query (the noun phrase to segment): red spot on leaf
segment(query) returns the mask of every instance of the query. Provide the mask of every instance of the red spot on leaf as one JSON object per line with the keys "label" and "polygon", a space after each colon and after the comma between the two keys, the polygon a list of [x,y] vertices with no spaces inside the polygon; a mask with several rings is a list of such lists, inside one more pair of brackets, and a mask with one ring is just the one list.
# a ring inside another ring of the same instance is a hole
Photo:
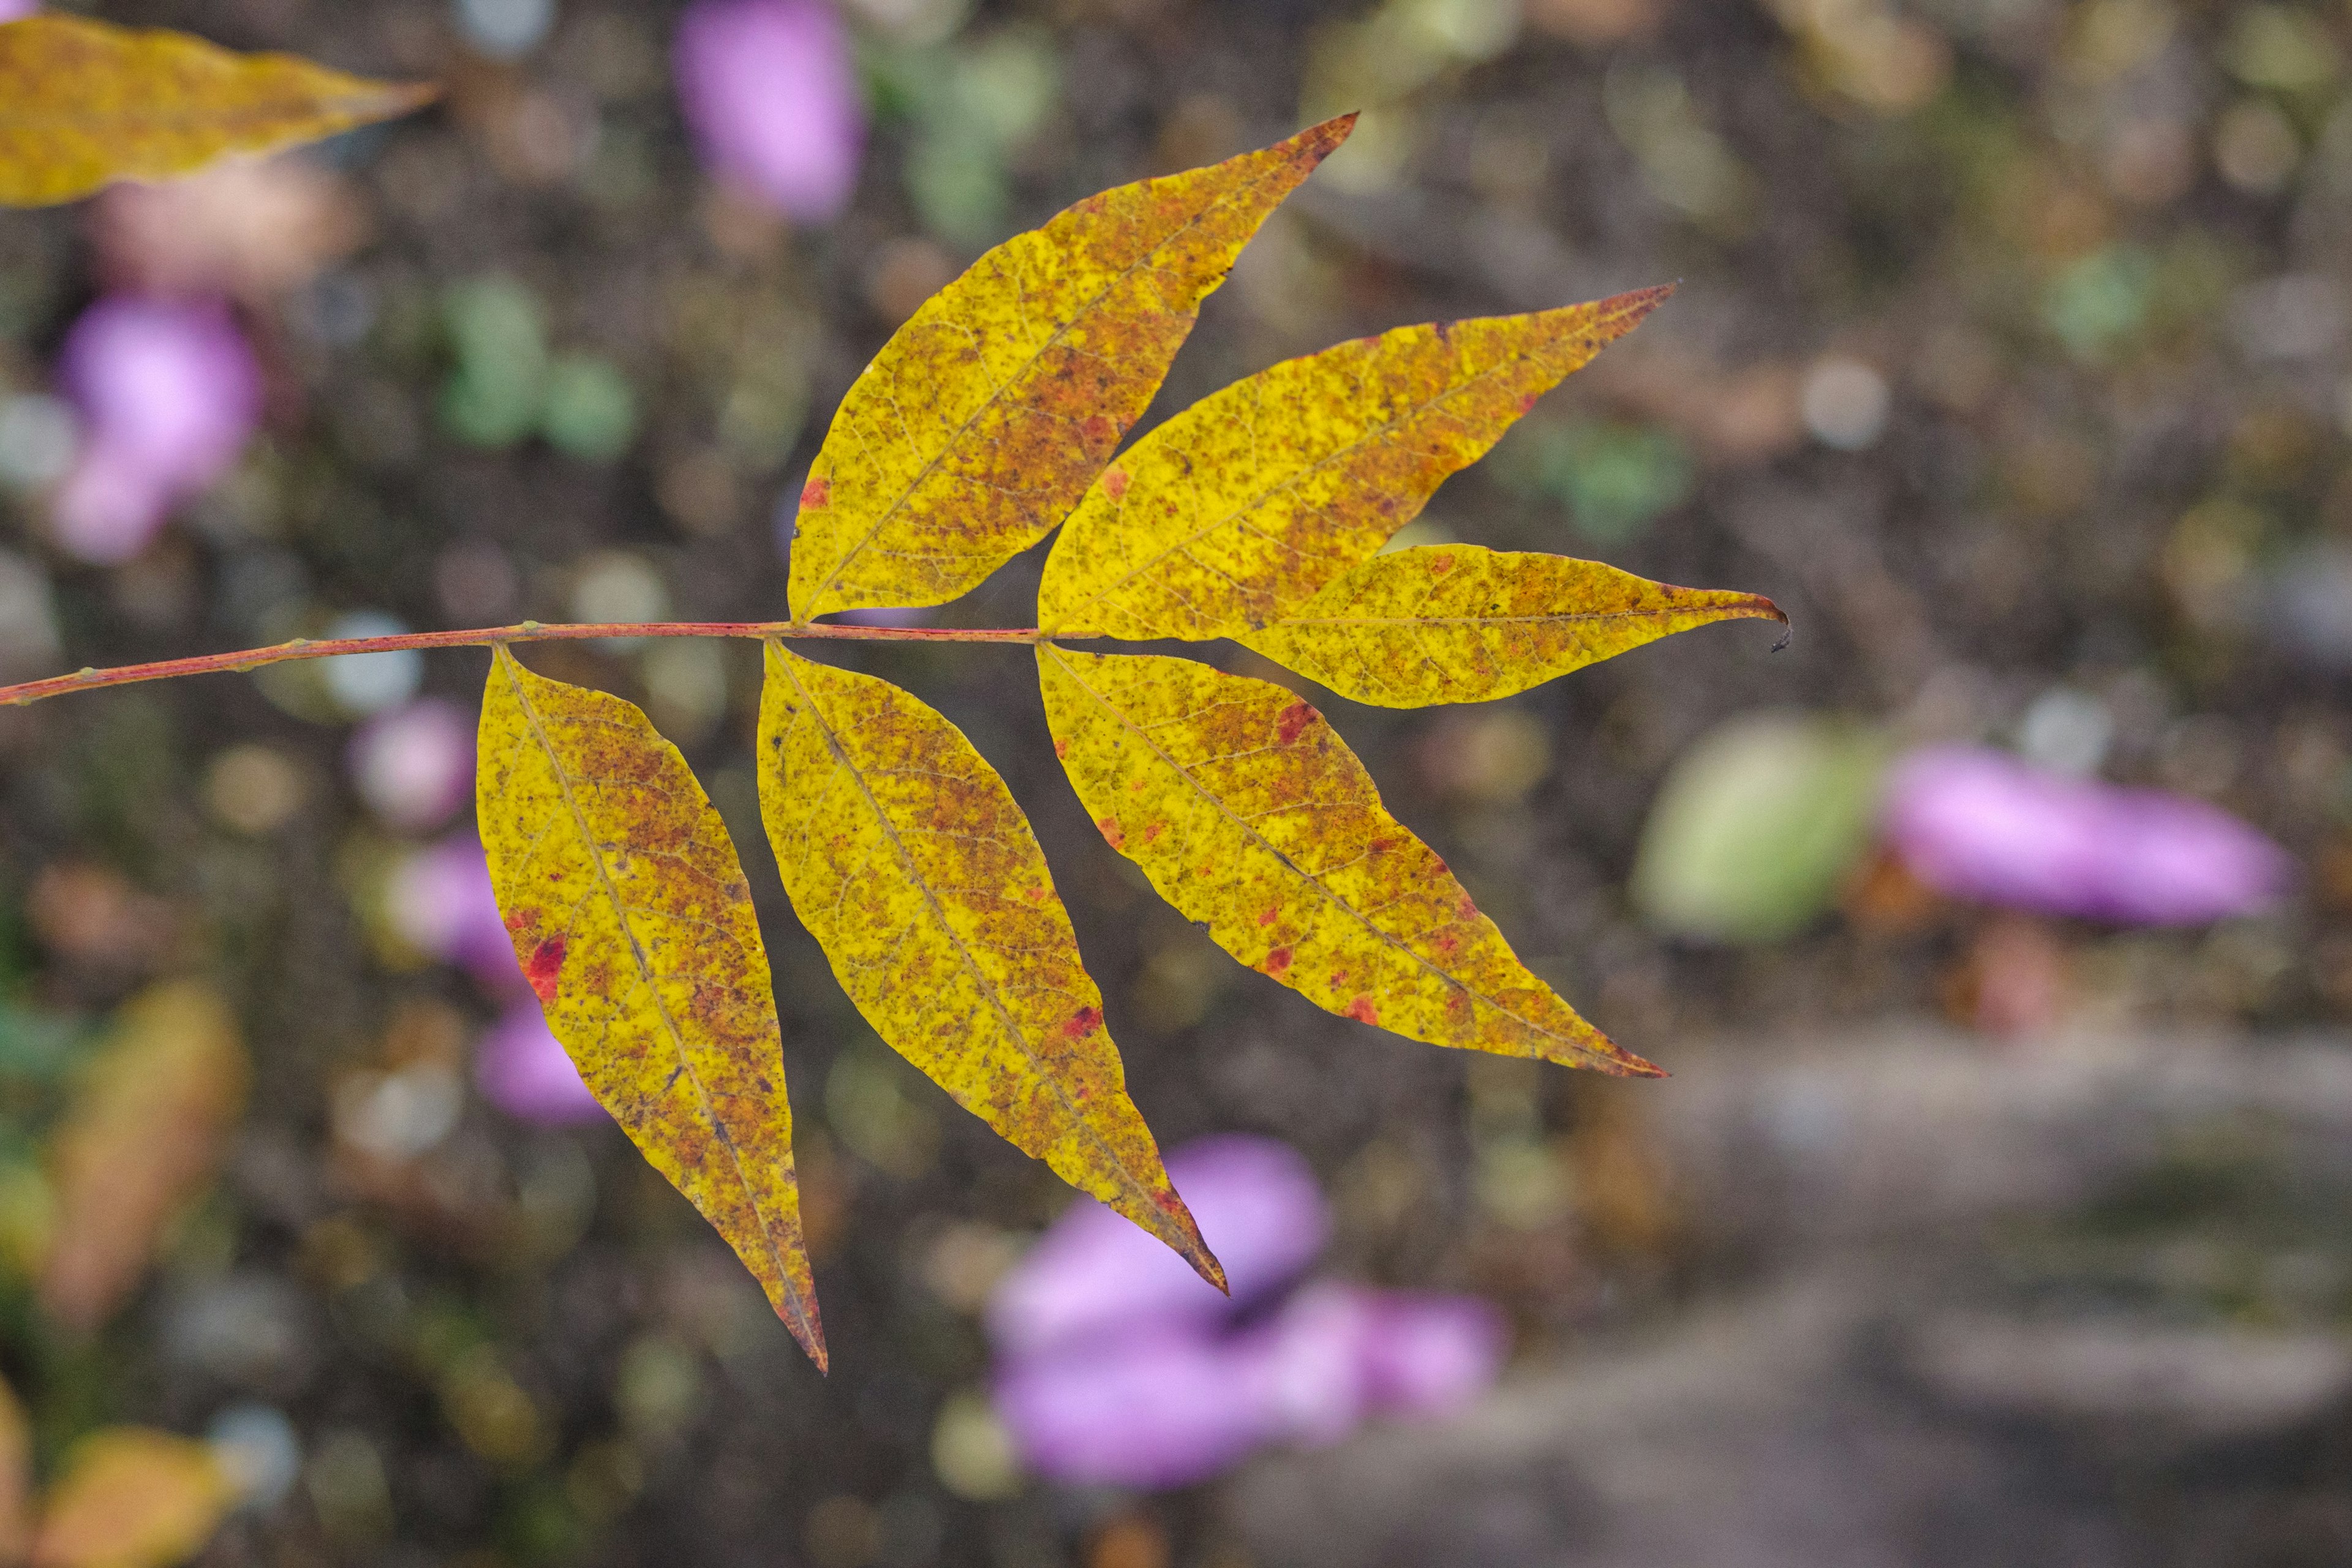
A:
{"label": "red spot on leaf", "polygon": [[1168,825],[1165,820],[1155,820],[1146,826],[1145,840],[1147,844],[1155,842],[1166,831]]}
{"label": "red spot on leaf", "polygon": [[1260,927],[1267,926],[1274,922],[1278,914],[1278,909],[1270,907],[1258,917],[1257,923]]}
{"label": "red spot on leaf", "polygon": [[1360,994],[1350,1000],[1344,1010],[1347,1016],[1365,1024],[1378,1026],[1379,1018],[1377,1008],[1369,995]]}
{"label": "red spot on leaf", "polygon": [[1278,978],[1287,971],[1293,961],[1293,949],[1286,945],[1273,949],[1266,956],[1261,966],[1264,972],[1269,975]]}
{"label": "red spot on leaf", "polygon": [[1089,1005],[1079,1008],[1066,1023],[1062,1032],[1066,1038],[1076,1040],[1093,1033],[1100,1027],[1102,1017],[1100,1008]]}
{"label": "red spot on leaf", "polygon": [[1106,816],[1097,820],[1097,826],[1105,838],[1114,849],[1123,847],[1126,838],[1124,829],[1115,816]]}
{"label": "red spot on leaf", "polygon": [[1116,443],[1119,433],[1118,426],[1109,418],[1099,413],[1088,416],[1080,426],[1081,434],[1087,447],[1092,449],[1107,448]]}
{"label": "red spot on leaf", "polygon": [[1444,574],[1450,572],[1454,563],[1454,558],[1449,554],[1441,553],[1434,556],[1429,561],[1429,569],[1433,574]]}
{"label": "red spot on leaf", "polygon": [[804,487],[801,496],[800,504],[803,510],[820,509],[828,505],[830,499],[830,484],[828,479],[821,478],[811,478]]}
{"label": "red spot on leaf", "polygon": [[1066,741],[1057,739],[1054,743],[1054,751],[1058,760],[1066,760],[1068,753],[1068,744]]}
{"label": "red spot on leaf", "polygon": [[1304,700],[1297,700],[1283,709],[1277,717],[1276,729],[1279,741],[1285,744],[1293,743],[1301,732],[1318,717],[1316,710]]}
{"label": "red spot on leaf", "polygon": [[1522,395],[1518,401],[1518,408],[1521,415],[1528,413],[1538,405],[1540,394],[1529,393]]}
{"label": "red spot on leaf", "polygon": [[566,942],[562,936],[554,936],[541,942],[532,951],[523,966],[526,978],[543,1005],[551,1005],[555,999],[559,974],[566,952]]}
{"label": "red spot on leaf", "polygon": [[1476,919],[1478,912],[1474,901],[1466,892],[1458,897],[1456,907],[1457,917],[1464,920]]}
{"label": "red spot on leaf", "polygon": [[1104,473],[1102,486],[1107,495],[1115,502],[1121,500],[1128,490],[1131,482],[1129,475],[1121,469],[1112,468]]}

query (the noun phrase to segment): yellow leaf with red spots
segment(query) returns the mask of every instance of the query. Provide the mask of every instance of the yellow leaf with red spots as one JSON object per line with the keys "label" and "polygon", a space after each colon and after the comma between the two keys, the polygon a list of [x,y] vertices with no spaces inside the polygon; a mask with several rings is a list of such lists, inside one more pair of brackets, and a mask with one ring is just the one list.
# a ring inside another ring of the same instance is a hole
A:
{"label": "yellow leaf with red spots", "polygon": [[1208,167],[1107,190],[990,250],[903,325],[845,395],[803,489],[792,552],[788,599],[794,620],[859,607],[935,605],[962,595],[1064,519],[1150,401],[1206,296],[1220,283],[1262,221],[1349,132],[1352,114],[1313,127],[1273,146]]}
{"label": "yellow leaf with red spots", "polygon": [[890,682],[806,660],[771,642],[759,736],[761,809],[783,882],[800,918],[819,942],[843,986],[880,1037],[1015,1145],[1166,1243],[1222,1289],[1223,1276],[1163,1169],[1153,1138],[1129,1096],[1096,984],[1084,969],[1068,916],[1031,828],[999,775],[949,720]]}
{"label": "yellow leaf with red spots", "polygon": [[189,174],[226,155],[263,153],[406,113],[436,96],[431,86],[372,81],[282,54],[241,56],[189,35],[157,29],[129,29],[63,15],[43,15],[0,25],[0,206],[34,206],[70,201],[118,180],[156,181]]}
{"label": "yellow leaf with red spots", "polygon": [[100,1430],[75,1446],[67,1456],[63,1472],[49,1491],[31,1556],[33,1568],[168,1568],[191,1557],[209,1540],[236,1500],[236,1488],[209,1444],[137,1426]]}
{"label": "yellow leaf with red spots", "polygon": [[1056,637],[1207,639],[1259,628],[1293,612],[1411,521],[1446,477],[1478,459],[1542,395],[1643,320],[1670,291],[1656,288],[1533,314],[1406,327],[1275,365],[1211,395],[1151,431],[1096,479],[1054,545],[1039,590],[1038,626]]}
{"label": "yellow leaf with red spots", "polygon": [[1599,563],[1560,556],[1451,545],[1407,549],[1363,562],[1280,620],[1237,637],[1249,647],[1355,701],[1389,708],[1481,701],[1505,697],[1652,641],[1712,622],[1737,618],[1787,619],[1767,597],[1737,592],[1691,589],[1655,583]]}
{"label": "yellow leaf with red spots", "polygon": [[683,759],[632,703],[531,674],[501,645],[488,683],[478,741],[477,813],[500,911],[551,1026],[592,1090],[657,1169],[693,1202],[751,1268],[782,1321],[822,1368],[827,1360],[803,1237],[777,1006],[748,884],[723,824]]}
{"label": "yellow leaf with red spots", "polygon": [[1327,1010],[1430,1043],[1543,1059],[1622,1075],[1655,1076],[1657,1069],[1613,1044],[1524,966],[1436,854],[1387,812],[1365,768],[1314,708],[1282,687],[1223,672],[1192,660],[1153,656],[1083,654],[1045,643],[1037,648],[1046,716],[1073,786],[1106,839],[1139,866],[1160,893],[1242,963],[1275,978]]}

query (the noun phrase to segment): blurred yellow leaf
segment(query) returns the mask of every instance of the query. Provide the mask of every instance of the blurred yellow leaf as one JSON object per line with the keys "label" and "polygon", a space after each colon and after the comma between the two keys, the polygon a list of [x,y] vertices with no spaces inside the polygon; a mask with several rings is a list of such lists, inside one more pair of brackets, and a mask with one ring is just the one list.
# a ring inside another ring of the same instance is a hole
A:
{"label": "blurred yellow leaf", "polygon": [[1445,478],[1479,458],[1542,395],[1639,322],[1671,291],[1663,286],[1541,313],[1406,327],[1276,365],[1211,395],[1151,431],[1094,480],[1049,555],[1039,591],[1038,625],[1055,637],[1208,639],[1262,626],[1311,600],[1331,579],[1368,557],[1416,514]]}
{"label": "blurred yellow leaf", "polygon": [[224,998],[202,982],[177,982],[154,986],[123,1006],[79,1088],[49,1150],[58,1208],[55,1239],[38,1280],[38,1299],[52,1319],[81,1332],[96,1328],[136,1286],[167,1223],[210,1182],[244,1102],[249,1069],[238,1026]]}
{"label": "blurred yellow leaf", "polygon": [[678,752],[627,701],[531,674],[500,645],[488,682],[478,742],[478,816],[499,904],[525,974],[587,1085],[652,1162],[727,1239],[761,1283],[778,1315],[821,1368],[827,1361],[803,1236],[778,1019],[767,958],[744,876],[726,828]]}
{"label": "blurred yellow leaf", "polygon": [[1126,1092],[1119,1056],[1104,1025],[1100,993],[1083,967],[1069,918],[1029,826],[998,773],[947,719],[889,682],[804,660],[771,642],[759,739],[762,810],[782,879],[798,915],[824,949],[837,978],[881,1037],[1014,1144],[1168,1244],[1214,1284],[1224,1279],[1164,1171],[1152,1136]]}
{"label": "blurred yellow leaf", "polygon": [[26,1561],[33,1543],[33,1521],[31,1509],[31,1433],[26,1412],[12,1388],[0,1382],[0,1563],[18,1563]]}
{"label": "blurred yellow leaf", "polygon": [[208,1541],[236,1499],[236,1489],[208,1444],[135,1426],[100,1430],[73,1447],[47,1497],[31,1559],[35,1568],[168,1568],[191,1557]]}
{"label": "blurred yellow leaf", "polygon": [[430,86],[370,81],[282,54],[240,56],[196,37],[163,30],[132,30],[63,15],[43,15],[0,25],[0,205],[36,206],[73,200],[116,180],[162,180],[193,172],[225,155],[265,153],[408,112],[436,95]]}
{"label": "blurred yellow leaf", "polygon": [[1150,402],[1200,309],[1267,214],[1349,133],[1348,115],[1211,167],[1107,190],[991,250],[904,324],[845,395],[802,494],[791,563],[789,602],[795,621],[856,607],[935,605],[962,595],[1060,521]]}
{"label": "blurred yellow leaf", "polygon": [[1423,1041],[1642,1077],[1658,1070],[1610,1041],[1526,969],[1435,853],[1389,814],[1360,762],[1311,706],[1285,689],[1176,658],[1081,654],[1045,643],[1037,649],[1047,718],[1071,783],[1107,840],[1142,868],[1159,892],[1242,963],[1276,979],[1328,1010]]}
{"label": "blurred yellow leaf", "polygon": [[1787,619],[1766,597],[1733,592],[1689,589],[1657,584],[1601,563],[1566,557],[1450,545],[1405,549],[1360,563],[1291,614],[1237,640],[1353,700],[1388,708],[1480,701],[1508,696],[1661,637],[1721,619]]}

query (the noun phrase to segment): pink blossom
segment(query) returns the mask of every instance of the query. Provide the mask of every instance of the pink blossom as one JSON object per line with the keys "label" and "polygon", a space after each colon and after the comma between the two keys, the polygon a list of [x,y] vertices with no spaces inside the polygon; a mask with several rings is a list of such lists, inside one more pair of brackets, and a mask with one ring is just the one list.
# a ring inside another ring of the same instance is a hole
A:
{"label": "pink blossom", "polygon": [[470,833],[461,833],[410,855],[393,871],[386,890],[386,918],[402,939],[427,955],[465,967],[488,992],[504,997],[530,994],[501,917],[483,851]]}
{"label": "pink blossom", "polygon": [[0,22],[17,20],[36,15],[39,8],[38,0],[0,0]]}
{"label": "pink blossom", "polygon": [[490,1102],[517,1120],[545,1125],[575,1125],[605,1120],[608,1114],[584,1082],[567,1051],[552,1034],[536,1000],[520,1000],[483,1037],[477,1047],[475,1073],[478,1087]]}
{"label": "pink blossom", "polygon": [[2038,769],[2000,752],[1941,746],[1916,752],[1898,763],[1890,775],[1883,817],[1886,836],[1911,871],[1930,887],[1952,896],[2036,911],[2147,926],[2195,924],[2268,908],[2284,896],[2293,880],[2293,863],[2280,847],[2243,822],[2209,805],[2158,791],[2127,790]]}
{"label": "pink blossom", "polygon": [[104,299],[86,311],[66,336],[58,371],[61,385],[82,416],[86,435],[79,460],[54,500],[55,531],[61,547],[82,560],[110,564],[141,552],[173,507],[206,489],[235,463],[257,423],[262,403],[262,377],[253,353],[225,307],[216,302],[169,302],[117,296]]}
{"label": "pink blossom", "polygon": [[363,803],[387,826],[403,832],[424,832],[442,826],[465,804],[472,792],[474,768],[474,727],[463,711],[446,700],[426,698],[374,716],[353,733],[346,761],[354,785]]}
{"label": "pink blossom", "polygon": [[999,1288],[989,1318],[999,1355],[993,1402],[1025,1463],[1041,1474],[1069,1483],[1165,1489],[1207,1479],[1270,1443],[1327,1444],[1376,1417],[1441,1415],[1488,1387],[1500,1367],[1507,1340],[1500,1314],[1476,1299],[1381,1291],[1325,1282],[1280,1295],[1321,1249],[1328,1219],[1306,1163],[1283,1144],[1229,1136],[1191,1144],[1168,1157],[1169,1170],[1236,1287],[1231,1301],[1202,1283],[1161,1246],[1097,1204],[1076,1205]]}
{"label": "pink blossom", "polygon": [[1024,1356],[1145,1318],[1212,1323],[1286,1285],[1310,1263],[1328,1236],[1328,1214],[1308,1165],[1293,1149],[1274,1141],[1236,1135],[1198,1141],[1167,1158],[1169,1173],[1227,1273],[1231,1300],[1206,1283],[1163,1244],[1097,1202],[1073,1205],[999,1289],[989,1307],[989,1327],[993,1342],[1005,1353]]}
{"label": "pink blossom", "polygon": [[830,220],[845,207],[855,188],[865,136],[865,110],[845,31],[831,6],[817,0],[696,0],[680,21],[675,39],[674,67],[683,110],[706,162],[722,181],[793,219],[808,223]]}

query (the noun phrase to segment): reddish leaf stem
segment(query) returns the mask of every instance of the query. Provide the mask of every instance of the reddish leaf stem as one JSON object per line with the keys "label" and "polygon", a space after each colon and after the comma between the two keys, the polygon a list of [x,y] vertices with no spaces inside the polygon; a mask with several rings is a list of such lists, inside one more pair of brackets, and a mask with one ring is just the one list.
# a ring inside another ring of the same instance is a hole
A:
{"label": "reddish leaf stem", "polygon": [[709,637],[793,639],[1034,644],[1043,635],[1036,629],[898,627],[835,624],[672,622],[558,624],[527,621],[505,627],[319,640],[299,638],[271,647],[105,668],[89,669],[0,688],[0,703],[17,706],[68,692],[191,675],[252,669],[275,663],[346,655],[460,647],[487,647],[513,642],[670,637]]}

